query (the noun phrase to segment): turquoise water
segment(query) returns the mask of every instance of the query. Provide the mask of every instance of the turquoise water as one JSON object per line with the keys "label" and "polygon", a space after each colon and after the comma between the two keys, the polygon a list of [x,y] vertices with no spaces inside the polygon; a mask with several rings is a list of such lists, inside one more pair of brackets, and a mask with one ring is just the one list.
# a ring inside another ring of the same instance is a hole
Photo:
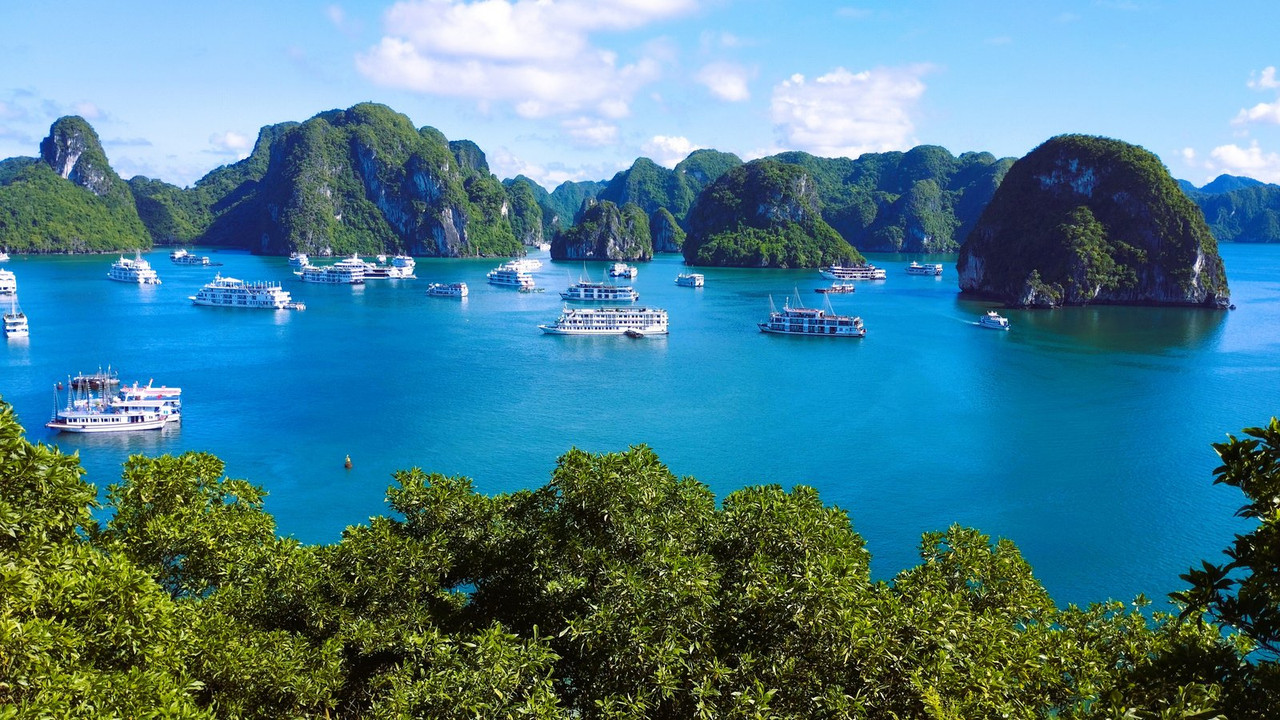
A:
{"label": "turquoise water", "polygon": [[[1015,541],[1058,603],[1148,595],[1157,599],[1182,586],[1176,575],[1203,558],[1213,558],[1244,525],[1232,515],[1243,499],[1236,490],[1211,485],[1212,442],[1280,413],[1280,247],[1230,245],[1223,249],[1237,311],[1228,313],[1184,309],[1098,308],[1006,313],[1011,332],[983,330],[971,324],[988,306],[957,298],[953,255],[924,258],[947,264],[942,279],[906,276],[907,256],[871,256],[890,276],[832,300],[836,311],[862,315],[869,332],[866,340],[775,337],[756,331],[770,304],[794,292],[816,306],[821,278],[813,271],[705,269],[706,288],[677,288],[678,257],[642,264],[636,284],[642,302],[669,309],[671,336],[641,339],[543,336],[535,326],[555,319],[562,305],[556,292],[584,271],[581,263],[548,264],[534,274],[544,293],[525,294],[484,284],[494,260],[422,260],[417,280],[372,282],[362,288],[316,286],[296,281],[283,259],[219,251],[217,269],[174,266],[160,250],[148,256],[165,284],[140,288],[105,279],[112,257],[15,257],[11,263],[33,336],[0,345],[0,395],[14,405],[31,438],[78,452],[91,480],[101,486],[117,480],[126,455],[207,450],[226,460],[228,474],[264,485],[280,531],[308,542],[336,541],[344,527],[385,511],[384,493],[393,470],[410,467],[471,476],[482,493],[543,485],[564,450],[612,451],[647,442],[676,474],[696,476],[721,496],[748,483],[812,484],[828,502],[846,509],[874,555],[873,570],[881,578],[915,562],[920,533],[960,522]],[[98,437],[50,434],[42,425],[52,411],[54,382],[110,363],[124,378],[184,388],[184,422],[170,431]],[[194,308],[186,299],[218,271],[247,280],[278,280],[309,308],[303,313]],[[426,283],[462,280],[472,289],[466,301],[425,297]],[[603,263],[587,268],[599,280]]]}

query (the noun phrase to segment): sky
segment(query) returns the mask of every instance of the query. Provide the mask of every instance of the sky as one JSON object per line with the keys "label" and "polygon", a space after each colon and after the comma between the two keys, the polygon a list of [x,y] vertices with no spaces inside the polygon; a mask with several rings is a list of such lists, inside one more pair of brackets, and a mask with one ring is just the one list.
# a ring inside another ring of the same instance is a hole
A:
{"label": "sky", "polygon": [[217,167],[247,157],[261,127],[367,101],[386,104],[413,122],[480,145],[499,179],[523,174],[551,189],[565,180],[606,180],[641,156],[670,167],[697,148],[712,148],[750,159],[792,149],[834,158],[938,144],[955,154],[973,151],[1018,158],[1056,134],[1085,133],[1133,142],[1157,154],[1175,176],[1202,185],[1223,172],[1280,184],[1280,3],[1270,0],[1213,3],[1165,0],[840,2],[761,0],[477,0],[178,2],[171,0],[5,1],[0,11],[0,157],[35,156],[52,123],[64,115],[81,115],[96,128],[113,168],[125,178],[141,174],[186,187]]}

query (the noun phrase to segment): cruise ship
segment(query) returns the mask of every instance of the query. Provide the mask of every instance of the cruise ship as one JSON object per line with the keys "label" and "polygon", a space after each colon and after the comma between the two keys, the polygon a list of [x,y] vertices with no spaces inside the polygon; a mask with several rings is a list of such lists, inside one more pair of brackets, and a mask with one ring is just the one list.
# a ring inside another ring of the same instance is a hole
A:
{"label": "cruise ship", "polygon": [[910,275],[941,276],[943,272],[943,264],[923,264],[913,261],[904,271]]}
{"label": "cruise ship", "polygon": [[8,262],[10,259],[10,257],[6,251],[0,250],[0,262]]}
{"label": "cruise ship", "polygon": [[159,413],[169,423],[181,421],[181,388],[164,386],[156,387],[149,381],[144,387],[135,382],[132,386],[123,387],[107,402],[108,406],[118,411],[127,412],[141,411]]}
{"label": "cruise ship", "polygon": [[698,273],[682,273],[677,276],[675,281],[677,285],[685,287],[703,287],[705,284],[705,275]]}
{"label": "cruise ship", "polygon": [[638,276],[638,269],[634,266],[629,265],[625,263],[618,262],[612,264],[608,272],[609,276],[614,277],[624,277],[634,279]]}
{"label": "cruise ship", "polygon": [[428,296],[441,297],[464,298],[468,296],[469,292],[469,288],[465,282],[457,282],[453,283],[429,283],[426,293]]}
{"label": "cruise ship", "polygon": [[112,265],[108,273],[108,277],[113,280],[138,284],[157,285],[162,283],[154,269],[138,253],[133,260],[122,256]]}
{"label": "cruise ship", "polygon": [[282,310],[290,309],[303,310],[306,305],[291,300],[291,295],[276,283],[266,282],[247,283],[236,278],[222,277],[219,273],[213,281],[203,286],[196,295],[189,298],[195,305]]}
{"label": "cruise ship", "polygon": [[565,307],[561,315],[554,324],[537,326],[546,334],[565,335],[668,335],[668,315],[665,309],[638,307],[592,308],[573,308]]}
{"label": "cruise ship", "polygon": [[563,299],[571,301],[596,302],[635,302],[639,296],[631,285],[615,285],[601,282],[587,281],[580,281],[570,285],[568,289],[560,294]]}
{"label": "cruise ship", "polygon": [[206,266],[213,266],[208,256],[197,256],[184,249],[181,248],[173,250],[170,254],[170,259],[173,263],[181,265]]}
{"label": "cruise ship", "polygon": [[292,252],[289,257],[289,266],[296,271],[298,271],[310,265],[309,257],[306,253]]}
{"label": "cruise ship", "polygon": [[833,314],[829,307],[825,309],[798,307],[793,308],[785,301],[782,312],[775,309],[770,298],[771,312],[767,322],[757,323],[761,332],[769,333],[832,337],[865,337],[866,330],[860,317]]}
{"label": "cruise ship", "polygon": [[882,280],[887,278],[886,270],[869,264],[862,265],[844,266],[832,264],[819,270],[823,277],[833,280]]}
{"label": "cruise ship", "polygon": [[1001,316],[996,311],[989,311],[975,323],[982,328],[1001,330],[1010,330],[1010,323],[1008,319]]}
{"label": "cruise ship", "polygon": [[12,300],[10,309],[3,314],[3,327],[5,336],[10,338],[29,337],[29,325],[27,317],[16,304],[16,300]]}
{"label": "cruise ship", "polygon": [[510,260],[505,264],[530,273],[543,267],[542,262],[535,258],[520,258]]}
{"label": "cruise ship", "polygon": [[0,297],[9,297],[16,296],[17,292],[16,275],[11,271],[0,268]]}
{"label": "cruise ship", "polygon": [[826,294],[848,294],[856,292],[856,285],[850,281],[834,281],[831,286],[815,288],[815,293]]}
{"label": "cruise ship", "polygon": [[535,283],[528,271],[520,268],[511,263],[505,263],[487,274],[487,279],[490,284],[501,286],[516,287],[523,290],[535,288]]}
{"label": "cruise ship", "polygon": [[308,265],[303,267],[301,271],[295,272],[304,282],[327,284],[345,284],[350,285],[361,284],[365,283],[365,269],[363,261],[352,263],[347,259],[333,265],[323,266]]}
{"label": "cruise ship", "polygon": [[356,262],[362,263],[364,267],[364,276],[366,280],[377,279],[400,279],[415,278],[414,271],[416,263],[410,256],[397,255],[390,260],[384,255],[378,255],[375,263],[363,261],[354,255],[350,258],[342,261],[337,264],[349,263],[353,268]]}
{"label": "cruise ship", "polygon": [[55,411],[53,417],[45,426],[51,429],[64,432],[85,433],[121,432],[162,429],[167,423],[180,421],[180,388],[153,388],[149,382],[146,387],[133,386],[121,389],[115,396],[108,397],[104,392],[96,394],[88,390],[69,390],[66,405],[58,410],[58,398],[55,390]]}

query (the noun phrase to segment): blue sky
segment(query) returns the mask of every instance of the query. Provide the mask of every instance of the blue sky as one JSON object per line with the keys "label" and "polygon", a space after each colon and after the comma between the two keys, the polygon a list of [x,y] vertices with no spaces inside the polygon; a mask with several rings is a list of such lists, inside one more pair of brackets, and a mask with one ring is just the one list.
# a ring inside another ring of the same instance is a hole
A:
{"label": "blue sky", "polygon": [[781,2],[774,0],[461,0],[187,3],[145,0],[39,3],[17,0],[0,4],[0,157],[34,154],[53,120],[76,113],[93,123],[117,172],[126,177],[141,174],[184,185],[248,153],[260,127],[366,101],[381,102],[407,115],[416,126],[433,125],[451,139],[473,139],[484,151],[501,179],[524,173],[550,188],[565,180],[606,179],[641,155],[670,166],[696,148],[710,147],[752,158],[791,148],[828,156],[906,149],[922,144],[1019,157],[1053,135],[1071,132],[1109,136],[1144,146],[1159,155],[1175,176],[1201,184],[1223,172],[1280,183],[1280,9],[1274,0],[1221,3],[1120,0],[1085,2]]}

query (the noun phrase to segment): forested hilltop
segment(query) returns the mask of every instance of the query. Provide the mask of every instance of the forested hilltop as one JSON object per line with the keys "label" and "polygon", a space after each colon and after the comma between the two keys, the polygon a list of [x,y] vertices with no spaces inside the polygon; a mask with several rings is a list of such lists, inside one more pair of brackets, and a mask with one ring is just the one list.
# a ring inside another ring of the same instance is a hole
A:
{"label": "forested hilltop", "polygon": [[181,717],[894,718],[1271,718],[1280,701],[1280,589],[1274,578],[1280,529],[1280,424],[1246,431],[1251,437],[1214,446],[1224,461],[1216,480],[1244,489],[1259,527],[1231,547],[1232,564],[1191,571],[1188,590],[1173,597],[1183,615],[1144,617],[1145,600],[1058,609],[1013,545],[957,526],[922,537],[919,564],[886,582],[870,579],[868,553],[844,510],[825,505],[810,487],[749,486],[719,500],[695,479],[676,477],[644,446],[615,454],[565,453],[545,486],[496,496],[477,495],[469,480],[410,470],[397,473],[387,496],[394,515],[349,528],[335,545],[305,545],[277,536],[260,487],[223,476],[223,463],[206,453],[130,458],[95,521],[97,490],[84,481],[76,458],[26,440],[9,407],[0,402],[0,711],[3,717]]}
{"label": "forested hilltop", "polygon": [[1080,135],[1065,135],[1052,138],[1015,162],[963,245],[956,265],[961,290],[1016,306],[1046,306],[1096,304],[1169,304],[1225,308],[1230,300],[1224,265],[1200,210],[1182,191],[1156,156],[1139,146],[1108,138]]}
{"label": "forested hilltop", "polygon": [[[602,225],[592,217],[592,227],[574,229],[594,202],[607,201],[621,209],[634,204],[645,214],[651,233],[645,238],[608,234],[596,239],[602,259],[631,260],[644,257],[626,248],[650,247],[652,252],[684,252],[684,239],[693,228],[691,214],[710,186],[745,163],[735,155],[710,149],[696,150],[670,170],[643,157],[608,180],[565,182],[550,192],[523,175],[499,182],[489,169],[484,150],[469,140],[450,140],[432,127],[414,128],[407,117],[383,105],[368,103],[320,113],[305,121],[264,126],[249,157],[214,170],[187,189],[141,175],[124,182],[112,170],[91,125],[75,116],[56,120],[37,157],[0,160],[0,246],[20,252],[96,252],[193,243],[230,246],[267,254],[406,252],[421,256],[494,256],[520,254],[525,247],[549,243],[575,249],[562,257],[590,255],[580,238],[597,234]],[[757,227],[736,239],[736,251],[710,255],[749,266],[777,257],[810,258],[829,228],[855,251],[954,252],[969,234],[1015,160],[971,151],[955,156],[942,147],[924,145],[904,152],[867,153],[857,158],[819,158],[803,152],[785,152],[765,159],[801,169],[812,186],[820,234],[801,237],[793,226]],[[1182,189],[1201,207],[1218,241],[1280,242],[1280,187],[1225,175],[1202,189],[1181,182]],[[744,191],[760,196],[769,189],[743,186]],[[556,235],[574,230],[558,245]]]}
{"label": "forested hilltop", "polygon": [[1263,183],[1249,178],[1222,175],[1200,189],[1184,181],[1180,183],[1184,191],[1201,209],[1212,233],[1219,242],[1280,243],[1280,185]]}

